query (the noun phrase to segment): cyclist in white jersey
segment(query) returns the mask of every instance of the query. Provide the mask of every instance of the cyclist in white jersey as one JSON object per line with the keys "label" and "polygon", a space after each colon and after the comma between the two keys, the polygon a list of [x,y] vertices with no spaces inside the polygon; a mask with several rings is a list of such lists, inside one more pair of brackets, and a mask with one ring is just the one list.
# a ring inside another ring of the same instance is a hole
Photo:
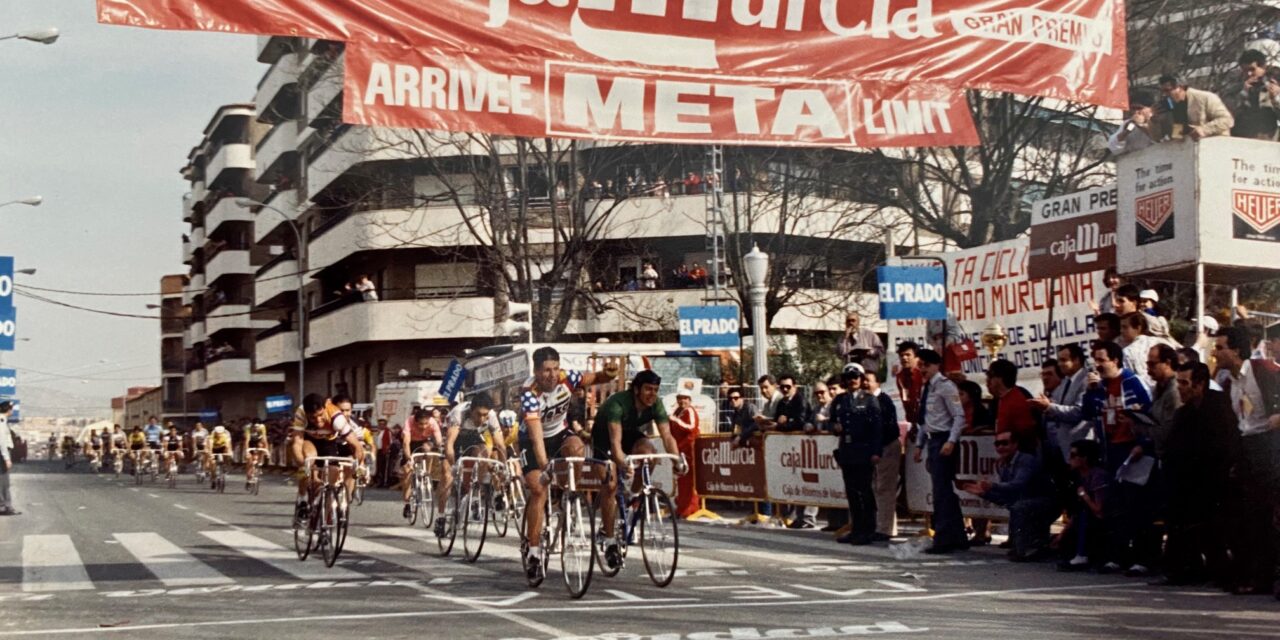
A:
{"label": "cyclist in white jersey", "polygon": [[532,356],[534,372],[533,378],[526,384],[520,401],[523,417],[519,435],[522,469],[524,474],[528,498],[528,505],[525,512],[526,525],[525,532],[529,547],[526,568],[532,578],[540,572],[540,554],[535,552],[540,540],[546,490],[541,481],[542,469],[546,467],[549,458],[586,456],[585,444],[567,428],[567,413],[574,389],[610,381],[616,377],[618,370],[615,364],[609,363],[600,372],[584,373],[573,370],[560,370],[560,354],[551,346],[536,349]]}
{"label": "cyclist in white jersey", "polygon": [[[492,399],[488,394],[479,393],[467,401],[461,402],[449,412],[445,421],[447,432],[445,448],[446,462],[443,468],[442,495],[448,495],[455,477],[454,471],[459,457],[491,457],[486,448],[484,434],[488,432],[494,443],[494,452],[499,460],[506,460],[505,442],[497,415],[492,409]],[[445,523],[444,517],[436,517],[435,528],[437,535],[444,536]]]}
{"label": "cyclist in white jersey", "polygon": [[190,434],[193,454],[193,460],[202,468],[207,467],[207,455],[205,443],[209,436],[209,432],[202,422],[197,422],[194,428]]}

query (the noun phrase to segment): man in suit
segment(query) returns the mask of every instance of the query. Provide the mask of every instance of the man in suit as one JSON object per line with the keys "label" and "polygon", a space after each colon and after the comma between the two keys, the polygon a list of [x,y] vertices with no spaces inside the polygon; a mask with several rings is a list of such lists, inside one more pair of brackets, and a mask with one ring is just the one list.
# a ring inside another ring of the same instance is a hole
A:
{"label": "man in suit", "polygon": [[1047,438],[1045,452],[1060,456],[1064,464],[1068,462],[1067,456],[1072,442],[1087,437],[1085,433],[1079,433],[1078,426],[1081,422],[1081,401],[1087,386],[1084,351],[1078,344],[1069,344],[1059,348],[1057,352],[1057,365],[1061,373],[1061,383],[1047,396],[1042,394],[1029,402],[1043,414]]}

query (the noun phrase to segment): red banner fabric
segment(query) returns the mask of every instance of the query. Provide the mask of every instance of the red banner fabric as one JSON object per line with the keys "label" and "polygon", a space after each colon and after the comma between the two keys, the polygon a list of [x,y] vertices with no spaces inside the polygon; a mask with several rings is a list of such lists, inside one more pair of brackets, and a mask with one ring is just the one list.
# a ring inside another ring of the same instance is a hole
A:
{"label": "red banner fabric", "polygon": [[351,44],[346,51],[344,120],[355,124],[478,132],[535,137],[546,136],[602,140],[844,147],[974,145],[979,141],[963,93],[943,86],[877,82],[826,81],[765,77],[743,77],[508,58],[448,56],[394,45]]}
{"label": "red banner fabric", "polygon": [[[857,102],[857,92],[828,84],[854,81],[921,82],[1037,95],[1121,107],[1127,103],[1123,1],[1111,0],[446,0],[98,0],[99,22],[143,27],[302,36],[366,43],[397,43],[418,48],[427,59],[467,59],[491,68],[519,59],[527,62],[519,66],[563,64],[561,75],[546,74],[554,83],[568,80],[567,65],[606,67],[612,75],[624,72],[679,81],[680,74],[724,77],[729,91],[754,95],[752,87],[773,87],[781,110],[789,99],[780,89],[808,89],[824,94],[828,102],[841,94]],[[757,84],[732,84],[744,76]],[[832,129],[814,135],[837,137]]]}

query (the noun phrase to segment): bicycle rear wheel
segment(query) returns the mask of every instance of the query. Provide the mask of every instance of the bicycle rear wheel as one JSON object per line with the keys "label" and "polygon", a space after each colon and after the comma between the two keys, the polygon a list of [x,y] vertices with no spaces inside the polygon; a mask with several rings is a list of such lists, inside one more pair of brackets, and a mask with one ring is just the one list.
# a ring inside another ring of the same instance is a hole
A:
{"label": "bicycle rear wheel", "polygon": [[444,529],[443,534],[437,538],[441,556],[448,556],[451,552],[455,542],[457,530],[457,520],[460,513],[462,498],[458,489],[459,485],[455,485],[454,490],[450,491],[443,512],[438,516],[444,519]]}
{"label": "bicycle rear wheel", "polygon": [[642,511],[639,525],[640,531],[640,543],[646,571],[656,586],[663,587],[668,586],[674,577],[678,560],[678,533],[674,507],[669,497],[661,489],[653,489],[648,495],[642,497]]}
{"label": "bicycle rear wheel", "polygon": [[434,526],[434,521],[437,515],[434,480],[429,476],[425,476],[423,483],[423,498],[425,507],[424,526],[429,527]]}
{"label": "bicycle rear wheel", "polygon": [[318,513],[318,507],[317,502],[310,493],[305,500],[308,507],[307,515],[302,518],[294,517],[293,522],[293,532],[295,551],[300,561],[305,561],[313,548]]}
{"label": "bicycle rear wheel", "polygon": [[490,485],[487,492],[490,514],[490,520],[494,534],[501,538],[505,538],[508,532],[511,515],[511,504],[508,485],[503,482],[501,490],[496,490]]}
{"label": "bicycle rear wheel", "polygon": [[415,477],[410,480],[411,484],[410,510],[409,525],[412,526],[417,523],[422,506],[422,483],[420,478]]}
{"label": "bicycle rear wheel", "polygon": [[508,508],[513,518],[515,519],[517,532],[521,539],[526,538],[525,523],[526,525],[525,514],[527,503],[523,479],[517,478],[512,481],[509,486],[509,497],[511,503]]}
{"label": "bicycle rear wheel", "polygon": [[588,590],[593,573],[595,550],[595,521],[591,504],[582,494],[575,492],[565,492],[561,502],[561,516],[559,526],[561,563],[562,575],[569,594],[574,599],[581,598]]}
{"label": "bicycle rear wheel", "polygon": [[337,549],[336,553],[340,553],[344,549],[349,527],[350,509],[350,502],[346,496],[346,490],[343,488],[336,491],[337,499],[336,513],[337,521],[335,535]]}
{"label": "bicycle rear wheel", "polygon": [[490,513],[490,498],[484,484],[477,479],[473,479],[471,488],[468,492],[467,503],[461,517],[462,523],[464,550],[464,559],[470,563],[476,562],[484,545]]}

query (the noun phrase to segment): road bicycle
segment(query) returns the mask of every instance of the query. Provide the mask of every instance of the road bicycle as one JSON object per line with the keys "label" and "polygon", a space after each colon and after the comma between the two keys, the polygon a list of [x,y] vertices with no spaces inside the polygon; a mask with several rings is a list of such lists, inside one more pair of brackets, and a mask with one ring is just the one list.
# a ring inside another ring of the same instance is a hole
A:
{"label": "road bicycle", "polygon": [[226,485],[226,459],[230,457],[230,454],[222,453],[211,454],[213,458],[213,468],[211,472],[211,489],[218,493],[224,493]]}
{"label": "road bicycle", "polygon": [[101,453],[96,452],[89,457],[89,466],[91,471],[96,474],[101,472],[102,466]]}
{"label": "road bicycle", "polygon": [[194,458],[196,463],[195,472],[195,482],[198,484],[203,484],[207,479],[204,452],[202,449],[197,449]]}
{"label": "road bicycle", "polygon": [[247,450],[246,454],[249,455],[257,454],[255,458],[254,464],[246,464],[246,492],[256,496],[259,494],[259,488],[261,472],[265,460],[269,452],[264,448],[258,448],[254,447]]}
{"label": "road bicycle", "polygon": [[[450,501],[457,506],[453,511],[455,522],[459,520],[462,531],[464,560],[470,563],[477,561],[484,544],[489,521],[493,513],[494,492],[493,487],[494,479],[501,475],[505,465],[500,461],[483,457],[464,456],[457,459],[453,490],[457,497]],[[446,525],[455,536],[459,527]]]}
{"label": "road bicycle", "polygon": [[119,450],[117,450],[112,452],[112,466],[115,478],[118,480],[122,475],[124,464],[124,454]]}
{"label": "road bicycle", "polygon": [[[351,457],[328,456],[318,456],[306,459],[304,466],[305,476],[308,480],[306,518],[294,517],[293,528],[295,550],[300,560],[305,560],[313,550],[320,550],[325,567],[333,567],[345,543],[349,522],[349,504],[344,480],[345,470],[354,468],[355,462]],[[318,480],[317,474],[324,476]]]}
{"label": "road bicycle", "polygon": [[567,457],[551,460],[543,471],[542,480],[547,489],[547,498],[544,504],[544,520],[538,548],[540,569],[533,577],[529,575],[529,560],[532,550],[526,535],[522,535],[521,554],[527,580],[531,587],[537,587],[544,581],[552,554],[559,554],[563,581],[572,599],[580,598],[587,592],[592,578],[596,543],[594,509],[584,490],[579,487],[580,481],[589,476],[582,471],[589,466],[594,474],[601,471],[607,473],[608,463],[581,457]]}
{"label": "road bicycle", "polygon": [[613,528],[613,540],[619,555],[612,564],[606,556],[609,547],[602,521],[599,527],[600,532],[596,547],[596,560],[601,572],[608,577],[616,576],[624,566],[628,547],[638,538],[646,571],[656,587],[666,587],[674,579],[679,555],[679,540],[676,513],[672,501],[665,491],[652,485],[652,465],[662,460],[679,462],[684,459],[674,454],[626,455],[625,462],[631,474],[638,473],[638,490],[631,495],[621,478],[617,479],[616,493],[612,498],[601,492],[600,499],[617,499],[617,518]]}
{"label": "road bicycle", "polygon": [[506,537],[511,521],[516,524],[518,535],[523,536],[524,530],[524,513],[526,498],[521,464],[518,458],[509,456],[495,478],[497,488],[495,492],[493,516],[490,521],[495,534],[501,537]]}
{"label": "road bicycle", "polygon": [[176,488],[179,473],[178,458],[177,453],[169,453],[167,457],[168,461],[166,468],[166,478],[168,486],[170,489]]}
{"label": "road bicycle", "polygon": [[133,473],[136,485],[143,485],[144,477],[150,474],[150,468],[153,462],[150,450],[145,448],[135,452],[135,456],[133,462]]}
{"label": "road bicycle", "polygon": [[416,452],[411,455],[412,469],[409,525],[414,525],[420,518],[425,528],[432,528],[436,513],[435,491],[432,473],[438,465],[443,463],[444,454],[437,452]]}
{"label": "road bicycle", "polygon": [[76,457],[74,449],[69,449],[63,454],[64,460],[64,469],[69,470],[74,466],[76,461]]}
{"label": "road bicycle", "polygon": [[374,452],[368,451],[363,462],[359,463],[356,470],[356,479],[354,491],[352,497],[353,504],[357,506],[362,505],[364,500],[365,492],[373,475],[373,471],[375,463]]}

